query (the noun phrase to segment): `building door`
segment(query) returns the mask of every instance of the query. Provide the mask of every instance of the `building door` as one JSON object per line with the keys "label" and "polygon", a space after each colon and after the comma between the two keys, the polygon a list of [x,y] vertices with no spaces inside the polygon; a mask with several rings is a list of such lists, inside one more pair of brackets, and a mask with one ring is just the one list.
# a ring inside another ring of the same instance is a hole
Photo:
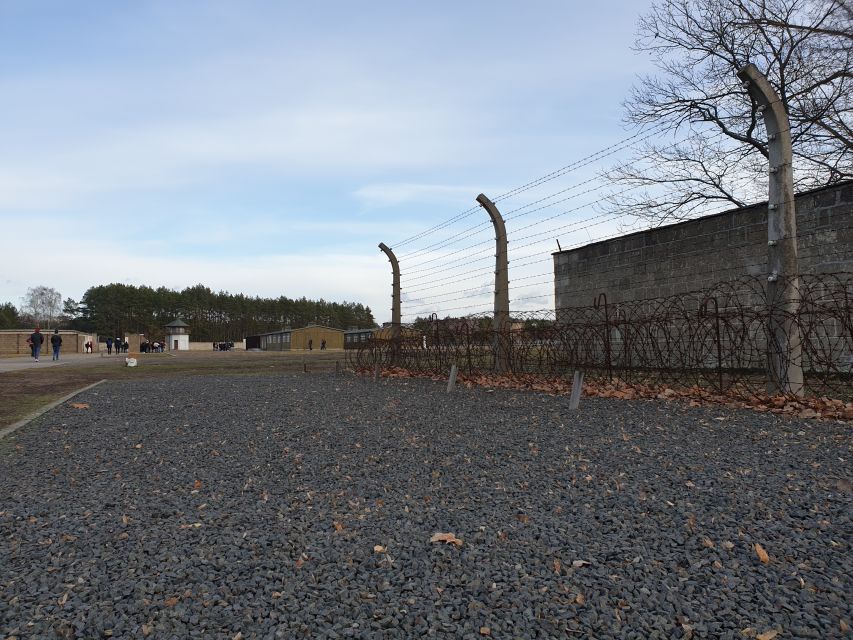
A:
{"label": "building door", "polygon": [[179,340],[175,338],[174,343],[173,350],[179,350]]}

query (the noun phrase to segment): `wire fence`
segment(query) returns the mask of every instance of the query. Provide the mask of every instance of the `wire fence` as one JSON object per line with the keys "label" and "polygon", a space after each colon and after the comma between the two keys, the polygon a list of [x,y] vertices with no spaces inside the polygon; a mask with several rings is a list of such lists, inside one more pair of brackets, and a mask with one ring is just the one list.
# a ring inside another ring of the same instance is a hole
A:
{"label": "wire fence", "polygon": [[[800,351],[807,394],[853,399],[853,273],[801,275],[798,280],[777,283],[777,290],[791,290],[798,306],[778,298],[768,303],[767,278],[745,277],[718,283],[709,289],[662,298],[608,304],[604,293],[590,306],[512,314],[511,330],[499,332],[493,329],[491,315],[476,314],[458,318],[432,318],[401,327],[399,338],[387,339],[374,338],[347,355],[355,368],[399,367],[425,375],[446,375],[453,363],[466,375],[492,374],[499,359],[507,365],[509,375],[556,377],[582,370],[586,377],[629,385],[696,386],[719,393],[747,398],[767,391],[769,362],[788,362]],[[780,340],[780,326],[796,339]]]}

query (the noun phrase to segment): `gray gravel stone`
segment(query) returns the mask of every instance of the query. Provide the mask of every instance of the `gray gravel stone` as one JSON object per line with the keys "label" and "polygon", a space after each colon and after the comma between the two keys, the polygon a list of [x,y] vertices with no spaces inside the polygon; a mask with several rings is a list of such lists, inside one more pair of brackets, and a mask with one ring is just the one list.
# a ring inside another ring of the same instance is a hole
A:
{"label": "gray gravel stone", "polygon": [[[804,421],[717,407],[693,408],[671,403],[585,399],[579,412],[568,412],[566,399],[543,394],[458,388],[449,396],[441,382],[323,375],[256,375],[105,383],[74,399],[89,409],[61,405],[0,443],[0,637],[124,637],[185,638],[400,637],[477,637],[486,625],[494,638],[685,638],[741,638],[741,629],[781,629],[780,637],[841,637],[841,621],[851,624],[851,495],[839,489],[838,478],[849,478],[850,424]],[[435,532],[455,533],[463,545],[428,542]],[[765,547],[771,562],[760,562],[754,544]]]}

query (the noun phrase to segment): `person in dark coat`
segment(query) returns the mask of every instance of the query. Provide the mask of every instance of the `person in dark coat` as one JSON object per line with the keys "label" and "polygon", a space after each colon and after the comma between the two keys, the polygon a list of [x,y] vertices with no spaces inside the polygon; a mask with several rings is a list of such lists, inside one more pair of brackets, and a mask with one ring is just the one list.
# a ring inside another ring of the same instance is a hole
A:
{"label": "person in dark coat", "polygon": [[40,331],[40,327],[36,327],[33,333],[30,337],[32,344],[32,354],[35,362],[39,362],[39,358],[41,347],[44,341],[44,338]]}
{"label": "person in dark coat", "polygon": [[62,339],[57,328],[56,330],[55,328],[54,333],[51,337],[50,341],[53,349],[53,356],[52,360],[57,361],[60,359],[60,350],[62,342]]}
{"label": "person in dark coat", "polygon": [[106,340],[107,351],[108,355],[112,353],[113,338],[109,337]]}

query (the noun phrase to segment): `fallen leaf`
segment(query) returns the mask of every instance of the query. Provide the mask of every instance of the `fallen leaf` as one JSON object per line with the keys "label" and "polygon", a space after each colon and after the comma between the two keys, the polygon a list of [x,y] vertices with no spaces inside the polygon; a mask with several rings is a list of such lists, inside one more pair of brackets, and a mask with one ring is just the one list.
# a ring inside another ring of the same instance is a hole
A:
{"label": "fallen leaf", "polygon": [[518,521],[525,524],[529,522],[529,516],[525,514],[517,514],[517,517],[516,515]]}
{"label": "fallen leaf", "polygon": [[68,594],[67,592],[63,594],[63,595],[58,601],[58,605],[62,606],[67,602],[68,598]]}
{"label": "fallen leaf", "polygon": [[759,634],[756,636],[756,640],[772,640],[777,637],[779,633],[778,630],[772,629],[774,630],[769,630]]}
{"label": "fallen leaf", "polygon": [[735,546],[732,542],[728,541],[724,541],[721,546],[725,549],[728,550],[732,550]]}
{"label": "fallen leaf", "polygon": [[87,409],[91,406],[90,405],[86,403],[71,403],[70,407],[77,409]]}
{"label": "fallen leaf", "polygon": [[275,591],[271,594],[274,599],[280,598],[283,596],[283,592]]}
{"label": "fallen leaf", "polygon": [[430,543],[440,542],[444,542],[449,544],[453,544],[459,547],[463,546],[463,541],[459,539],[452,533],[435,533],[430,539]]}
{"label": "fallen leaf", "polygon": [[702,542],[703,546],[707,547],[705,548],[713,549],[715,546],[714,542],[709,538],[705,537]]}
{"label": "fallen leaf", "polygon": [[171,597],[166,600],[165,599],[164,605],[168,608],[174,607],[178,602],[178,598],[176,597]]}
{"label": "fallen leaf", "polygon": [[147,637],[149,635],[153,632],[154,626],[149,624],[142,624],[141,627],[142,632],[143,636]]}
{"label": "fallen leaf", "polygon": [[123,532],[119,534],[116,537],[117,540],[127,540],[129,536],[128,532]]}
{"label": "fallen leaf", "polygon": [[334,528],[336,532],[340,532],[344,530],[344,525],[338,521],[334,521],[333,524]]}
{"label": "fallen leaf", "polygon": [[560,560],[559,559],[555,559],[552,564],[554,572],[558,575],[561,571],[561,569],[562,565]]}
{"label": "fallen leaf", "polygon": [[144,446],[141,444],[137,444],[133,446],[135,447],[133,448],[140,449]]}
{"label": "fallen leaf", "polygon": [[385,546],[379,545],[375,545],[373,549],[375,553],[382,553],[386,552],[387,548]]}
{"label": "fallen leaf", "polygon": [[769,556],[766,550],[759,543],[755,543],[754,546],[755,551],[760,561],[765,564],[769,563]]}
{"label": "fallen leaf", "polygon": [[123,515],[122,518],[122,522],[124,525],[128,525],[130,521],[130,519],[127,515]]}
{"label": "fallen leaf", "polygon": [[840,619],[839,622],[839,626],[842,633],[846,633],[850,630],[850,626],[849,625],[844,619]]}
{"label": "fallen leaf", "polygon": [[585,603],[585,598],[583,594],[582,593],[578,593],[575,599],[576,604],[580,605],[584,605]]}
{"label": "fallen leaf", "polygon": [[592,564],[588,561],[582,560],[574,560],[572,563],[572,567],[577,568]]}
{"label": "fallen leaf", "polygon": [[489,636],[491,635],[491,631],[490,627],[482,626],[479,630],[480,635],[485,636]]}
{"label": "fallen leaf", "polygon": [[198,479],[197,478],[194,482],[193,486],[194,490],[200,490],[203,486],[202,482]]}

